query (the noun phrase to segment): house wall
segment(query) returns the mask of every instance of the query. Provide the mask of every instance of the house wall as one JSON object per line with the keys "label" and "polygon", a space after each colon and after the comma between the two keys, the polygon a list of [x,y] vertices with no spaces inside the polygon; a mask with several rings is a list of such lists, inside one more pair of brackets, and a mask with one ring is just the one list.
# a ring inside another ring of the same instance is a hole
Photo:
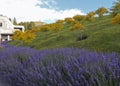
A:
{"label": "house wall", "polygon": [[3,16],[0,16],[0,23],[2,23],[2,27],[0,27],[2,30],[2,28],[7,29],[14,29],[14,26],[7,17]]}
{"label": "house wall", "polygon": [[21,28],[21,32],[22,30],[24,33],[25,28],[22,26],[14,26],[10,20],[5,16],[0,16],[0,40],[3,39],[1,40],[6,40],[7,38],[8,41],[11,40],[11,36],[13,35],[16,30],[15,28]]}

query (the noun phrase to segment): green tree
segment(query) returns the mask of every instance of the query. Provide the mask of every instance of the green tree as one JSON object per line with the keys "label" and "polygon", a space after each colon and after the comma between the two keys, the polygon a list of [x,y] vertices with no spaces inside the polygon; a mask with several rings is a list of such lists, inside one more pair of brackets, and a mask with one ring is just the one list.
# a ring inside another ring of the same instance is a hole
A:
{"label": "green tree", "polygon": [[14,16],[13,23],[15,25],[17,25],[17,21],[15,17]]}
{"label": "green tree", "polygon": [[112,13],[111,12],[112,16],[116,16],[119,12],[120,14],[120,0],[116,0],[118,1],[114,2],[114,7],[113,5],[111,9],[109,9],[113,12]]}
{"label": "green tree", "polygon": [[20,22],[19,25],[23,25],[24,26],[26,30],[30,30],[35,28],[35,26],[34,22]]}
{"label": "green tree", "polygon": [[96,15],[97,13],[99,17],[101,17],[106,13],[108,13],[108,9],[107,9],[103,7],[99,8],[95,11]]}
{"label": "green tree", "polygon": [[35,26],[34,22],[29,22],[28,26],[28,30],[30,30],[35,28]]}

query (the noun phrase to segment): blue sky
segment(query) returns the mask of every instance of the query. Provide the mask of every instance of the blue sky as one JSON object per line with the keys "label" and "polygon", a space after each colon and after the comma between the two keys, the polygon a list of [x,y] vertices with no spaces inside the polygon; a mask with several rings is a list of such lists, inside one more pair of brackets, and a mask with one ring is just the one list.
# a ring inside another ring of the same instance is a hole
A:
{"label": "blue sky", "polygon": [[[70,0],[69,4],[70,3],[69,5],[65,5],[66,2],[67,4],[67,0],[63,0],[65,2],[63,2],[59,4],[61,10],[62,9],[68,8],[66,9],[76,8],[80,9],[84,12],[86,13],[92,11],[93,11],[102,6],[107,7],[105,8],[110,8],[112,6],[113,2],[114,1],[116,0]],[[61,0],[57,0],[60,2]],[[63,6],[61,5],[64,4]]]}
{"label": "blue sky", "polygon": [[78,14],[83,15],[91,11],[94,11],[100,7],[103,7],[101,6],[108,8],[112,7],[114,1],[117,1],[115,0],[0,0],[0,14],[2,14],[11,18],[17,17],[16,18],[18,22],[25,21],[40,21],[47,22],[47,23],[55,21],[59,19],[63,19],[67,17],[73,17],[73,16]]}
{"label": "blue sky", "polygon": [[[90,0],[92,1],[88,0],[68,0],[70,1],[66,0],[54,0],[56,3],[55,4],[51,3],[52,6],[58,8],[60,10],[73,9],[77,8],[75,9],[80,9],[81,10],[85,13],[87,13],[91,11],[95,11],[97,8],[102,7],[110,8],[113,4],[114,1],[117,1],[115,0]],[[45,5],[41,6],[44,7],[48,8],[50,6]]]}

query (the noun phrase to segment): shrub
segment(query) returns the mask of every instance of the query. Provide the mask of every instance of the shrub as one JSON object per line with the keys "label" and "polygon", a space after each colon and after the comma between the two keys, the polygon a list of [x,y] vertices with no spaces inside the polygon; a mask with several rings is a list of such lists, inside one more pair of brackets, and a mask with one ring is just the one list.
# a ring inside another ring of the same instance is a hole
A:
{"label": "shrub", "polygon": [[64,19],[65,23],[69,23],[70,24],[74,22],[73,18],[66,18]]}
{"label": "shrub", "polygon": [[115,24],[120,24],[120,14],[118,14],[113,18],[112,19],[112,23]]}
{"label": "shrub", "polygon": [[71,31],[76,30],[78,30],[84,28],[84,26],[80,23],[75,23],[70,29]]}
{"label": "shrub", "polygon": [[95,12],[91,11],[93,12],[89,12],[86,17],[86,20],[91,21],[95,20],[94,19]]}
{"label": "shrub", "polygon": [[84,15],[75,15],[74,17],[73,15],[73,19],[76,21],[80,21],[78,22],[85,20],[86,16]]}

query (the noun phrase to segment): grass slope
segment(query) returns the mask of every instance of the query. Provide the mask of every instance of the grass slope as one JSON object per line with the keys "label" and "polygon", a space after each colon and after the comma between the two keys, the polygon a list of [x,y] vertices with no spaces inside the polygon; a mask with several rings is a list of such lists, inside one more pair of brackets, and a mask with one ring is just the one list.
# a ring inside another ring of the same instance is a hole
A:
{"label": "grass slope", "polygon": [[[114,52],[112,51],[116,52],[120,52],[120,25],[115,25],[111,24],[111,18],[108,16],[106,16],[100,19],[99,18],[94,20],[93,22],[85,22],[83,23],[85,27],[83,30],[74,31],[70,31],[69,27],[72,25],[67,24],[63,30],[57,33],[58,32],[51,32],[53,31],[45,32],[39,32],[37,35],[36,39],[31,43],[28,45],[30,46],[41,50],[46,49],[56,48],[63,47],[76,47],[89,49],[97,51],[103,51],[107,52],[105,51]],[[84,40],[77,41],[77,39],[82,35],[80,34],[84,34],[88,36],[88,38]],[[60,36],[59,37],[56,35],[60,34]]]}

